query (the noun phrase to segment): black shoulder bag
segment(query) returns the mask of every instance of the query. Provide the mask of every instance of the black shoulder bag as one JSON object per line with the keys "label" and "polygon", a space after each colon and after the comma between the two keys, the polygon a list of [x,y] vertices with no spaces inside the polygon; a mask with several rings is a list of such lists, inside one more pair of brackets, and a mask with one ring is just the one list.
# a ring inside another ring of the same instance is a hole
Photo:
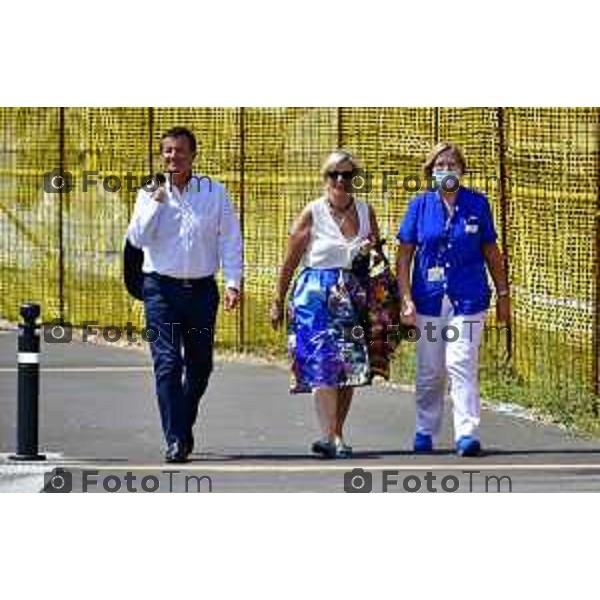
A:
{"label": "black shoulder bag", "polygon": [[123,253],[123,277],[125,286],[129,294],[134,298],[138,300],[143,300],[143,282],[144,274],[142,270],[142,266],[144,257],[143,250],[139,249],[132,245],[126,238]]}

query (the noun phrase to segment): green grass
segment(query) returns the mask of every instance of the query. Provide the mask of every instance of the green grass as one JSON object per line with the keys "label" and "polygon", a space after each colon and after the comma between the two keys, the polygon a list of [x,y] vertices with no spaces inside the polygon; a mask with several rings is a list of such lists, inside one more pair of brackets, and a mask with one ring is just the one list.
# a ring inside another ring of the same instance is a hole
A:
{"label": "green grass", "polygon": [[600,436],[599,401],[581,382],[571,382],[558,387],[542,381],[525,382],[520,378],[504,373],[500,373],[481,380],[481,394],[483,398],[492,402],[516,404],[529,409],[543,421],[559,424],[577,432]]}

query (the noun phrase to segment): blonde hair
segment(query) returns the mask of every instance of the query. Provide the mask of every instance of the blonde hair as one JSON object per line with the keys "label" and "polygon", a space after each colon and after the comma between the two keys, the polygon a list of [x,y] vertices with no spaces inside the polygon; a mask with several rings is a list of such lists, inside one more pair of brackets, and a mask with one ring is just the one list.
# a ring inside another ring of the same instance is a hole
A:
{"label": "blonde hair", "polygon": [[340,165],[347,162],[351,163],[353,169],[361,168],[360,164],[349,151],[342,149],[337,149],[330,154],[323,163],[321,170],[321,175],[323,180],[326,181],[328,177],[328,173],[330,172]]}
{"label": "blonde hair", "polygon": [[446,141],[441,141],[433,147],[426,159],[423,167],[423,171],[427,180],[432,176],[433,165],[440,154],[446,151],[450,150],[461,166],[461,169],[463,173],[467,170],[466,164],[463,153],[458,146]]}

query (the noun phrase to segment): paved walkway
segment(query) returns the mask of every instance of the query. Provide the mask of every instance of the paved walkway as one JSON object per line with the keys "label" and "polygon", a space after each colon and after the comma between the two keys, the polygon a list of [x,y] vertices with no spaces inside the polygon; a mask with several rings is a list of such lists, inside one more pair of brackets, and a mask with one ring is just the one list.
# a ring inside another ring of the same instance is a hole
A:
{"label": "paved walkway", "polygon": [[[0,332],[0,491],[41,490],[45,473],[58,465],[71,470],[73,490],[82,490],[83,469],[98,471],[97,484],[89,486],[89,491],[103,491],[108,475],[123,477],[130,470],[137,479],[130,487],[152,487],[156,477],[161,491],[186,490],[186,476],[205,477],[200,483],[201,491],[208,491],[209,477],[213,491],[344,491],[344,484],[367,485],[370,472],[373,491],[382,491],[384,479],[389,481],[389,491],[421,488],[451,491],[458,480],[460,491],[496,491],[498,477],[507,476],[500,483],[501,490],[508,491],[510,477],[513,491],[600,491],[600,440],[584,440],[553,427],[485,410],[481,431],[486,455],[477,459],[460,459],[451,452],[452,444],[448,418],[438,451],[429,456],[415,456],[410,452],[414,420],[413,395],[380,386],[359,391],[349,417],[348,439],[355,449],[355,457],[348,461],[326,461],[312,457],[307,449],[318,434],[311,396],[291,396],[287,393],[288,373],[277,366],[218,362],[196,426],[197,449],[192,462],[183,466],[163,465],[160,429],[149,356],[145,351],[77,343],[50,345],[42,342],[42,373],[40,407],[40,448],[49,455],[48,463],[20,465],[7,460],[7,454],[15,449],[16,381],[16,338],[14,332]],[[354,467],[367,470],[362,479],[344,475]],[[195,490],[199,480],[187,479],[188,489]],[[164,470],[179,471],[170,475]]]}

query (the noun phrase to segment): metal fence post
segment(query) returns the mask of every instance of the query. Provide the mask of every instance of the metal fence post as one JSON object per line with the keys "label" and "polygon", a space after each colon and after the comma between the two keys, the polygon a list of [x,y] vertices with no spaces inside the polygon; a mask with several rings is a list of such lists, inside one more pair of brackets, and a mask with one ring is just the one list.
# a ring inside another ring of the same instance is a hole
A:
{"label": "metal fence post", "polygon": [[153,136],[154,124],[154,111],[153,107],[148,107],[148,130],[149,134],[148,139],[148,150],[149,168],[148,172],[151,176],[154,173],[153,168],[153,164],[154,140]]}
{"label": "metal fence post", "polygon": [[[501,217],[501,241],[507,281],[510,281],[509,272],[508,218],[507,196],[506,181],[507,175],[506,158],[507,154],[506,137],[506,122],[504,108],[498,106],[497,111],[498,141],[499,143],[499,167],[500,173],[499,202]],[[514,338],[514,334],[513,330],[514,324],[514,320],[508,325],[507,336],[507,361],[510,368],[512,366],[512,362]]]}
{"label": "metal fence post", "polygon": [[600,109],[597,109],[596,116],[596,202],[595,229],[595,291],[594,314],[594,322],[592,346],[593,355],[592,358],[592,376],[593,378],[592,387],[594,395],[593,412],[595,416],[598,416],[600,409],[599,405],[600,401]]}
{"label": "metal fence post", "polygon": [[[59,187],[59,212],[58,219],[59,271],[58,275],[59,279],[59,318],[64,321],[65,315],[65,295],[64,282],[65,276],[64,253],[64,200],[65,202],[64,186]],[[65,160],[65,108],[60,106],[59,111],[59,172],[64,176]]]}
{"label": "metal fence post", "polygon": [[[245,223],[245,155],[246,151],[245,142],[245,107],[240,107],[239,117],[240,137],[240,226],[242,234],[242,238],[246,240]],[[245,344],[245,311],[244,288],[244,280],[243,276],[240,285],[239,327],[239,344],[242,351],[246,351]],[[245,266],[245,252],[243,248],[243,256],[241,257]]]}

